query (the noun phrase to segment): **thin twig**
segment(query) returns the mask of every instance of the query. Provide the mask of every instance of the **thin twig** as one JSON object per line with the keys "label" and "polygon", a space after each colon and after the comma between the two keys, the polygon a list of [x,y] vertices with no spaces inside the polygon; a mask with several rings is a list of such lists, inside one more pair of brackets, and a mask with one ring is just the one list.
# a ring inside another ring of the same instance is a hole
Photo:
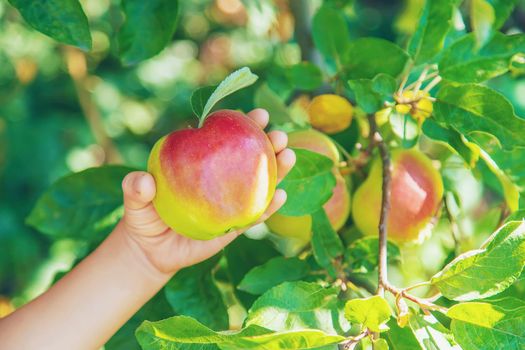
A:
{"label": "thin twig", "polygon": [[76,93],[78,97],[80,106],[93,134],[94,138],[98,144],[104,151],[104,163],[122,163],[122,158],[118,150],[104,128],[101,115],[96,105],[92,99],[92,95],[87,86],[87,82],[88,76],[86,58],[84,53],[77,49],[67,47],[64,51],[65,58],[67,63],[69,73],[73,81]]}
{"label": "thin twig", "polygon": [[381,155],[382,165],[382,198],[379,225],[379,240],[378,263],[378,295],[384,295],[385,284],[388,284],[387,265],[387,228],[388,216],[390,208],[390,191],[391,175],[392,171],[391,166],[391,161],[387,146],[377,128],[376,120],[374,115],[369,115],[370,131],[374,142],[377,146]]}
{"label": "thin twig", "polygon": [[369,329],[365,329],[365,330],[358,334],[358,335],[351,337],[347,340],[344,342],[340,344],[340,348],[344,350],[350,350],[354,348],[359,342],[368,336],[372,334],[371,333]]}

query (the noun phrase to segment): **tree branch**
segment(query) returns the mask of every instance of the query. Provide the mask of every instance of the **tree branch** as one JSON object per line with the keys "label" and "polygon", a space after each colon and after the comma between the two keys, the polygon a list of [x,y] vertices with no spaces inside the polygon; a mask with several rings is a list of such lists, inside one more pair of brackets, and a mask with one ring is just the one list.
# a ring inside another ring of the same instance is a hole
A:
{"label": "tree branch", "polygon": [[379,225],[379,240],[378,263],[378,289],[377,294],[384,296],[384,290],[388,284],[387,263],[387,228],[388,216],[390,208],[390,191],[391,175],[392,171],[391,166],[391,161],[387,146],[378,130],[374,114],[369,115],[369,119],[371,142],[377,146],[381,155],[382,167],[382,195],[380,216]]}
{"label": "tree branch", "polygon": [[98,144],[104,151],[104,163],[122,163],[122,158],[118,150],[111,139],[105,131],[100,113],[91,96],[91,93],[87,87],[87,64],[85,54],[77,49],[66,47],[64,53],[69,73],[74,83],[76,93],[79,100],[79,104],[88,123],[95,139]]}

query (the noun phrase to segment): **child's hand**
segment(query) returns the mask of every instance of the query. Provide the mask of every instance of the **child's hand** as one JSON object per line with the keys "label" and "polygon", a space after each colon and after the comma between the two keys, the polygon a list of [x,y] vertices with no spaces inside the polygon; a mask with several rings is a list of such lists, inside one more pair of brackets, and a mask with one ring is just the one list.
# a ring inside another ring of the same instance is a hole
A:
{"label": "child's hand", "polygon": [[[180,269],[204,260],[214,255],[245,230],[238,230],[212,240],[206,241],[194,240],[178,234],[169,228],[158,215],[152,203],[156,191],[154,179],[148,172],[134,172],[127,175],[123,182],[125,214],[121,223],[132,247],[145,255],[147,261],[158,271],[169,274],[175,272]],[[267,134],[272,143],[277,157],[279,181],[286,175],[295,163],[295,155],[292,150],[286,148],[287,142],[287,136],[284,132],[274,131]],[[265,220],[282,206],[286,199],[286,194],[282,189],[277,189],[273,199],[266,212],[259,220],[260,223]],[[268,124],[269,116],[265,110],[255,109],[247,115],[263,128]]]}

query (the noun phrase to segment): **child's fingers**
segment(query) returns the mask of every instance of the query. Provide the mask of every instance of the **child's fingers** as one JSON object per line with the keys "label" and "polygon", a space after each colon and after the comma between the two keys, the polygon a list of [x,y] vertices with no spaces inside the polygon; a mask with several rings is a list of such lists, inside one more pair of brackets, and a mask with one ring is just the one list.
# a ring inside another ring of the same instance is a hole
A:
{"label": "child's fingers", "polygon": [[261,216],[257,222],[258,223],[264,222],[266,220],[284,205],[285,201],[286,203],[287,196],[286,192],[282,189],[277,189],[271,202],[264,214]]}
{"label": "child's fingers", "polygon": [[273,146],[275,153],[278,153],[282,151],[286,148],[288,141],[288,139],[287,134],[281,131],[275,130],[276,131],[272,131],[267,134]]}
{"label": "child's fingers", "polygon": [[296,161],[296,157],[295,152],[294,152],[290,149],[286,148],[277,155],[278,182],[279,181],[281,181],[288,173],[292,168],[294,165]]}
{"label": "child's fingers", "polygon": [[122,184],[124,195],[124,204],[126,209],[137,210],[145,207],[153,200],[156,191],[155,182],[153,178],[148,172],[130,172],[124,179]]}
{"label": "child's fingers", "polygon": [[269,121],[269,114],[266,110],[261,108],[257,108],[247,113],[247,116],[254,121],[263,129],[266,127]]}

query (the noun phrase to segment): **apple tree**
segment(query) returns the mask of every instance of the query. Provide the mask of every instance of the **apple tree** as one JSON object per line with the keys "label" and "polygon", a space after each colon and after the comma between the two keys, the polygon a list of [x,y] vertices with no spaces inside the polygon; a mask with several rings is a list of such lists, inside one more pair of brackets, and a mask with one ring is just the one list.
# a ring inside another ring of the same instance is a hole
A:
{"label": "apple tree", "polygon": [[[147,142],[148,146],[177,127],[200,127],[206,115],[220,107],[245,110],[256,106],[270,111],[270,129],[286,131],[297,158],[296,165],[278,185],[289,195],[284,206],[264,223],[254,226],[214,257],[181,271],[106,344],[106,349],[455,349],[525,349],[525,279],[521,276],[525,261],[525,121],[524,83],[525,63],[524,5],[515,0],[441,0],[407,1],[402,10],[387,1],[368,8],[365,1],[215,1],[206,11],[226,8],[221,15],[240,30],[233,35],[244,36],[246,28],[265,27],[266,44],[253,37],[240,51],[249,56],[268,50],[272,51],[265,62],[229,64],[212,79],[202,79],[182,96],[174,96],[179,85],[166,85],[160,90],[148,90],[149,75],[159,71],[157,81],[180,64],[180,50],[194,50],[191,44],[173,49],[172,41],[181,40],[180,26],[198,32],[199,14],[185,15],[192,4],[171,0],[122,0],[95,20],[84,13],[90,5],[73,0],[8,1],[27,25],[55,40],[76,94],[104,160],[97,166],[65,175],[41,192],[25,223],[53,242],[74,242],[74,255],[68,269],[88,254],[114,227],[123,214],[121,182],[127,172],[144,167],[148,152],[140,152],[141,161],[127,162],[122,147],[105,128],[104,111],[113,107],[110,101],[93,105],[94,86],[121,77],[115,84],[125,93],[152,99],[151,109],[160,108],[175,121],[178,114],[192,117],[183,121],[158,123]],[[385,35],[375,23],[380,13],[394,12],[396,30]],[[221,55],[211,45],[198,47],[213,53],[206,59],[215,64]],[[170,105],[175,97],[186,101],[182,112]],[[111,48],[107,58],[99,58],[101,44]],[[110,34],[102,41],[100,32],[108,29]],[[130,137],[126,147],[140,142]],[[140,85],[136,76],[146,76]]]}

